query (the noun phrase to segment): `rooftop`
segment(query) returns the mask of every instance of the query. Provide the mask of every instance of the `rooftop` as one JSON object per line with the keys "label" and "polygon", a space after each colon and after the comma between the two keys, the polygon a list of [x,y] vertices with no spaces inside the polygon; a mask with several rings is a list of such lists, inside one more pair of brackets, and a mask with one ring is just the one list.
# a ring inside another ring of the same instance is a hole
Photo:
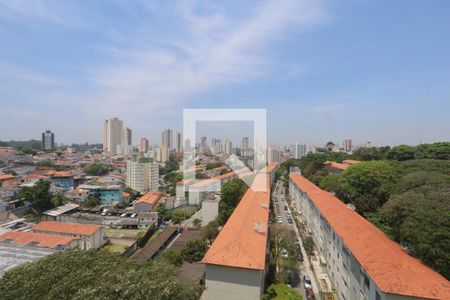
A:
{"label": "rooftop", "polygon": [[0,242],[5,242],[9,240],[15,244],[24,245],[28,245],[31,243],[36,243],[35,246],[47,248],[54,248],[60,245],[67,245],[73,241],[78,240],[78,238],[62,236],[46,234],[42,234],[30,232],[25,232],[23,231],[19,232],[11,231],[4,234],[0,236]]}
{"label": "rooftop", "polygon": [[[263,270],[265,268],[266,252],[266,247],[268,231],[269,204],[270,198],[270,189],[266,192],[256,192],[251,188],[249,188],[230,217],[204,257],[202,262],[206,264],[211,264],[243,268]],[[255,178],[254,183],[255,185],[267,184],[267,176],[263,174],[258,174]]]}
{"label": "rooftop", "polygon": [[68,204],[60,206],[57,207],[43,212],[44,215],[54,216],[58,216],[60,215],[76,209],[80,206],[77,204],[72,203],[68,203]]}
{"label": "rooftop", "polygon": [[148,192],[146,193],[137,200],[136,200],[134,204],[146,203],[152,206],[155,206],[162,196],[162,193],[161,193],[157,191],[151,191],[153,192]]}
{"label": "rooftop", "polygon": [[83,235],[92,235],[102,227],[97,225],[92,225],[73,223],[69,223],[50,221],[45,221],[39,223],[32,227],[32,231],[43,231],[63,233]]}
{"label": "rooftop", "polygon": [[345,244],[364,269],[374,281],[380,290],[386,293],[433,299],[450,299],[450,283],[442,276],[425,265],[419,260],[409,255],[401,246],[390,239],[378,228],[354,211],[349,209],[344,203],[330,193],[321,189],[299,174],[291,173],[290,177],[297,187],[307,194],[329,224]]}

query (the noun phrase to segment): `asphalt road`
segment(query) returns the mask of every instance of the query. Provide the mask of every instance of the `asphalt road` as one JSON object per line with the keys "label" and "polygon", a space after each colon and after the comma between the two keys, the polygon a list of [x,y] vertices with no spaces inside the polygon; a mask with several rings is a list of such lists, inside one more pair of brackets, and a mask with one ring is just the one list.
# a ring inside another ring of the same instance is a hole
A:
{"label": "asphalt road", "polygon": [[295,223],[295,219],[291,217],[292,221],[292,224],[288,223],[288,215],[292,216],[291,212],[284,193],[284,187],[281,181],[278,181],[275,186],[273,197],[275,209],[275,213],[276,217],[281,216],[282,220],[281,224],[294,231],[296,235],[297,239],[301,245],[301,250],[304,258],[303,262],[299,260],[300,284],[294,289],[301,293],[304,299],[307,299],[303,280],[303,275],[308,275],[312,282],[312,288],[316,296],[316,299],[320,299],[318,291],[318,286],[314,276],[311,270],[309,262],[298,230]]}

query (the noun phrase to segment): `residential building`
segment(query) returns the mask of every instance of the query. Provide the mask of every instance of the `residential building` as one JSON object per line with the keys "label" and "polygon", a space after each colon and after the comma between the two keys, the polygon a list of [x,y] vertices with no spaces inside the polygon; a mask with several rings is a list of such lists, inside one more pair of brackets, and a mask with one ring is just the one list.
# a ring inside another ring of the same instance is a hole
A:
{"label": "residential building", "polygon": [[232,143],[228,138],[224,138],[223,140],[222,147],[222,152],[227,155],[231,155],[232,153]]}
{"label": "residential building", "polygon": [[294,157],[295,159],[299,159],[305,156],[306,156],[307,150],[306,150],[307,148],[306,144],[304,144],[296,143],[294,147]]}
{"label": "residential building", "polygon": [[91,196],[97,197],[101,201],[102,205],[122,204],[123,202],[123,190],[121,185],[107,185],[109,184],[102,185],[98,185],[84,184],[78,186],[79,190],[88,190],[88,197]]}
{"label": "residential building", "polygon": [[78,248],[80,239],[73,237],[63,236],[59,236],[21,231],[11,231],[0,235],[0,279],[4,273],[18,266],[31,262],[36,261],[43,257],[47,256],[62,250]]}
{"label": "residential building", "polygon": [[44,221],[37,224],[32,227],[32,232],[36,233],[45,234],[64,236],[78,238],[80,239],[80,249],[85,250],[93,249],[97,249],[103,246],[107,242],[107,238],[102,227],[97,225],[72,223],[59,222],[49,221]]}
{"label": "residential building", "polygon": [[108,153],[115,155],[117,150],[117,145],[121,145],[123,132],[123,121],[118,118],[114,118],[112,119],[104,121],[103,144],[103,150]]}
{"label": "residential building", "polygon": [[0,156],[12,156],[16,155],[16,149],[12,147],[0,147]]}
{"label": "residential building", "polygon": [[426,266],[420,261],[409,254],[398,244],[388,237],[379,229],[332,194],[321,189],[298,173],[290,173],[289,193],[301,212],[308,229],[312,234],[319,254],[325,260],[323,264],[339,299],[368,299],[372,300],[425,299],[450,299],[450,284],[444,277]]}
{"label": "residential building", "polygon": [[55,186],[63,188],[64,191],[68,191],[68,190],[73,188],[74,186],[74,176],[72,173],[65,171],[57,171],[50,174],[49,173],[51,181]]}
{"label": "residential building", "polygon": [[183,150],[183,140],[182,133],[178,132],[176,134],[176,152],[182,152]]}
{"label": "residential building", "polygon": [[247,137],[243,137],[241,141],[241,149],[248,149],[249,147],[249,138]]}
{"label": "residential building", "polygon": [[54,148],[54,133],[49,130],[46,130],[46,131],[42,133],[42,149],[47,150],[53,150]]}
{"label": "residential building", "polygon": [[152,211],[156,209],[162,197],[162,193],[158,191],[152,191],[146,193],[138,199],[133,203],[134,209],[137,211],[148,212]]}
{"label": "residential building", "polygon": [[205,136],[201,137],[200,148],[200,149],[204,151],[208,148],[207,143],[207,138],[208,137]]}
{"label": "residential building", "polygon": [[150,158],[140,158],[136,158],[127,162],[127,174],[126,185],[139,192],[144,193],[148,191],[157,191],[159,188],[159,165],[155,163],[154,164]]}
{"label": "residential building", "polygon": [[123,129],[121,142],[125,145],[130,146],[132,145],[132,130],[130,128],[126,127],[127,128]]}
{"label": "residential building", "polygon": [[161,144],[160,146],[155,149],[155,153],[156,161],[163,163],[169,161],[170,154],[170,150],[169,149],[165,144]]}
{"label": "residential building", "polygon": [[31,232],[19,231],[12,231],[4,233],[0,237],[0,243],[9,244],[39,247],[40,248],[50,248],[58,250],[74,249],[79,246],[80,238],[76,237],[62,236],[58,236],[50,234],[43,234]]}
{"label": "residential building", "polygon": [[276,146],[269,146],[267,152],[267,161],[269,164],[275,162],[280,162],[281,160],[281,154],[280,149]]}
{"label": "residential building", "polygon": [[352,152],[353,147],[352,142],[352,140],[350,139],[345,139],[343,143],[343,148],[345,152]]}
{"label": "residential building", "polygon": [[[256,176],[252,187],[248,189],[202,260],[205,265],[205,288],[204,299],[208,300],[237,299],[260,299],[263,292],[266,272],[266,261],[268,231],[270,196],[270,190],[266,175],[261,173]],[[254,192],[260,188],[253,185],[267,185],[267,192]]]}
{"label": "residential building", "polygon": [[158,224],[158,212],[150,212],[140,211],[142,212],[138,212],[137,217],[139,219],[138,226],[139,229],[147,229],[151,226],[157,226]]}
{"label": "residential building", "polygon": [[170,129],[166,129],[162,131],[162,144],[166,145],[166,146],[169,150],[173,149],[173,131]]}
{"label": "residential building", "polygon": [[139,152],[142,153],[147,153],[149,149],[149,143],[148,139],[144,138],[142,138],[140,139],[139,148]]}

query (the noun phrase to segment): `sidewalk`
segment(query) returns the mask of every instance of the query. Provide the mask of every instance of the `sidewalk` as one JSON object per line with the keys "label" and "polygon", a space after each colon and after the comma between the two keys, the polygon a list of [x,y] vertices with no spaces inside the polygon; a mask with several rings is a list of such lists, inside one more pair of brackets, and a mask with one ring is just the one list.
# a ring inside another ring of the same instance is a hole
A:
{"label": "sidewalk", "polygon": [[[293,220],[294,230],[298,240],[301,246],[301,251],[303,255],[304,259],[304,260],[300,265],[301,284],[303,287],[303,275],[307,275],[310,277],[313,291],[316,296],[317,299],[320,299],[320,293],[319,286],[316,280],[316,277],[312,270],[311,265],[309,261],[308,256],[305,250],[301,236],[297,226],[297,222],[296,218],[292,218]],[[291,211],[291,204],[288,205],[288,210],[291,215],[294,216]],[[303,264],[304,268],[301,268]]]}

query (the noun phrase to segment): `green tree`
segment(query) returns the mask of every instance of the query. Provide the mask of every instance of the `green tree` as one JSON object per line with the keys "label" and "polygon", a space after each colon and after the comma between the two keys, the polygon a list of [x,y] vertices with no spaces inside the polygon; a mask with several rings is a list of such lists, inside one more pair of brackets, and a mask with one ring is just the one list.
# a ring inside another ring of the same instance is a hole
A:
{"label": "green tree", "polygon": [[450,278],[450,188],[436,189],[430,186],[427,190],[411,190],[399,195],[394,196],[382,207],[381,214],[383,220],[391,229],[389,233],[395,240],[404,245],[415,255],[425,263],[433,268],[448,279]]}
{"label": "green tree", "polygon": [[91,176],[101,176],[107,174],[109,170],[109,166],[103,163],[96,162],[85,167],[84,170],[85,174]]}
{"label": "green tree", "polygon": [[221,193],[221,201],[219,204],[219,214],[218,219],[220,224],[224,225],[246,191],[248,187],[241,179],[235,178],[222,186]]}
{"label": "green tree", "polygon": [[37,182],[33,187],[22,187],[19,193],[18,198],[24,198],[31,202],[32,207],[38,211],[38,212],[42,212],[51,208],[54,207],[52,201],[52,196],[49,190],[50,188],[50,181],[41,180]]}
{"label": "green tree", "polygon": [[272,300],[270,299],[279,300],[302,300],[303,298],[299,293],[292,288],[288,286],[285,284],[273,284],[269,286],[269,287],[263,295],[261,299],[264,300]]}
{"label": "green tree", "polygon": [[162,259],[168,262],[173,265],[177,266],[181,266],[183,259],[180,252],[177,251],[172,249],[166,249],[161,256]]}
{"label": "green tree", "polygon": [[415,157],[415,148],[411,146],[405,145],[394,146],[388,153],[388,158],[391,159],[401,161],[414,159]]}
{"label": "green tree", "polygon": [[305,237],[303,241],[303,244],[308,255],[312,255],[315,247],[315,245],[314,241],[312,237],[308,235],[308,236]]}
{"label": "green tree", "polygon": [[219,232],[219,227],[220,225],[218,221],[216,220],[210,221],[207,225],[202,227],[203,238],[206,240],[214,240],[217,236]]}
{"label": "green tree", "polygon": [[176,278],[177,269],[174,265],[159,261],[143,264],[139,264],[109,251],[91,251],[66,251],[53,254],[43,258],[38,261],[19,266],[6,273],[0,280],[0,293],[2,300],[65,299],[149,299],[198,299],[202,291],[201,287],[189,284],[179,284]]}
{"label": "green tree", "polygon": [[91,208],[96,206],[101,205],[101,202],[99,198],[95,196],[91,195],[85,200],[84,205],[86,207]]}
{"label": "green tree", "polygon": [[193,240],[195,241],[190,241],[186,243],[186,244],[181,251],[181,256],[183,260],[188,262],[191,263],[199,261],[202,259],[208,249],[208,247],[207,243],[203,240]]}
{"label": "green tree", "polygon": [[193,221],[193,223],[194,227],[199,228],[201,227],[202,221],[201,219],[197,218],[196,217]]}

